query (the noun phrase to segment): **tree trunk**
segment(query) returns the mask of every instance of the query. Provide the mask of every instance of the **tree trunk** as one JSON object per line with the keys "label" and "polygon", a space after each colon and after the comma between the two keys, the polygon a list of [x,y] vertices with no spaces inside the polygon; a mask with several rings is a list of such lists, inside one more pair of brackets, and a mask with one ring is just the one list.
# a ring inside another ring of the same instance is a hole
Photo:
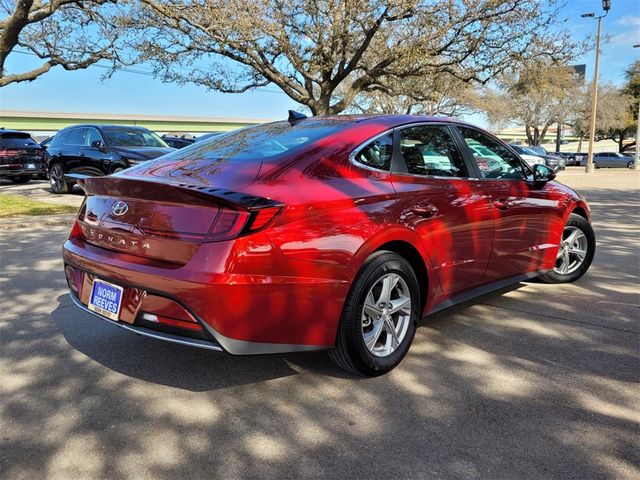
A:
{"label": "tree trunk", "polygon": [[578,153],[582,153],[581,150],[582,150],[583,136],[581,135],[580,134],[579,141],[577,152]]}

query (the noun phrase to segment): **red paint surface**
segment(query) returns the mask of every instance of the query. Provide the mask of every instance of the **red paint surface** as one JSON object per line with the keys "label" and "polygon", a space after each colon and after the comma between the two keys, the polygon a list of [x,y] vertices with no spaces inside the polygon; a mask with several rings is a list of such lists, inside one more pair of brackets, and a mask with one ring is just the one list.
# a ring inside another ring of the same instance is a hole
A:
{"label": "red paint surface", "polygon": [[[424,314],[452,296],[478,286],[520,274],[553,268],[563,224],[576,205],[588,212],[588,207],[572,190],[554,181],[538,187],[523,181],[414,177],[367,169],[351,163],[348,155],[362,142],[397,125],[434,119],[411,117],[377,117],[360,123],[345,121],[343,129],[291,155],[255,164],[224,162],[213,165],[196,158],[171,165],[150,161],[116,176],[86,180],[88,196],[73,234],[64,247],[64,263],[126,287],[123,321],[132,322],[146,295],[166,296],[179,302],[221,334],[236,339],[259,342],[333,346],[342,307],[354,278],[367,256],[389,242],[403,242],[417,251],[426,268]],[[252,217],[258,231],[223,241],[209,241],[206,236],[219,226],[222,212],[237,211],[245,221]],[[237,189],[244,194],[270,199],[282,205],[258,215],[226,201],[220,192],[206,192],[207,188]],[[169,317],[189,321],[189,314],[172,304],[156,304],[153,308]],[[87,304],[92,275],[75,276],[82,302]],[[115,218],[110,209],[117,200],[126,200],[130,208],[125,215]],[[424,218],[424,208],[437,207],[437,214]],[[496,200],[508,203],[507,211],[495,207]]]}

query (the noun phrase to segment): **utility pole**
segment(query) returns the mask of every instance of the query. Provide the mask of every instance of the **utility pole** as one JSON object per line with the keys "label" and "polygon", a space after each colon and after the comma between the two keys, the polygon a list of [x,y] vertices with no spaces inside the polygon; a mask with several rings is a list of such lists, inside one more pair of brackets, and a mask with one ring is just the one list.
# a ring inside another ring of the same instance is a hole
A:
{"label": "utility pole", "polygon": [[[639,101],[638,110],[637,124],[636,133],[636,141],[634,161],[634,170],[640,170],[639,151],[640,153],[640,103]],[[640,44],[637,44],[632,47],[636,48],[640,48]]]}
{"label": "utility pole", "polygon": [[593,84],[592,88],[593,92],[589,138],[589,146],[587,164],[585,170],[586,173],[592,173],[595,171],[593,162],[596,120],[597,108],[598,87],[599,67],[601,28],[602,20],[607,14],[611,6],[611,0],[602,0],[602,7],[605,13],[597,17],[592,13],[583,14],[582,17],[587,18],[593,18],[598,20],[596,42],[596,50],[594,74]]}

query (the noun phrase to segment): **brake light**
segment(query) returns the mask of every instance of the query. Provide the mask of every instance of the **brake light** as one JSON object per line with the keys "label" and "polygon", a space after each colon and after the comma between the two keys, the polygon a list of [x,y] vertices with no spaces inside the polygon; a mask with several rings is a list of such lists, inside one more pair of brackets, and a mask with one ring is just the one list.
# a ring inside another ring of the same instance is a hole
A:
{"label": "brake light", "polygon": [[206,237],[206,241],[218,241],[231,239],[239,235],[242,231],[249,217],[249,212],[237,210],[232,210],[221,207],[219,213],[211,227]]}
{"label": "brake light", "polygon": [[232,210],[225,208],[221,208],[219,213],[210,230],[206,238],[207,241],[218,241],[231,239],[243,234],[256,232],[264,228],[275,219],[278,214],[281,210],[281,207],[269,207],[250,212],[239,210]]}
{"label": "brake light", "polygon": [[82,230],[80,224],[78,220],[75,220],[73,224],[69,237],[70,240],[81,238],[83,237]]}
{"label": "brake light", "polygon": [[278,214],[282,209],[279,207],[273,207],[271,208],[265,208],[258,211],[254,213],[253,219],[248,228],[247,231],[255,232],[263,228],[269,224]]}

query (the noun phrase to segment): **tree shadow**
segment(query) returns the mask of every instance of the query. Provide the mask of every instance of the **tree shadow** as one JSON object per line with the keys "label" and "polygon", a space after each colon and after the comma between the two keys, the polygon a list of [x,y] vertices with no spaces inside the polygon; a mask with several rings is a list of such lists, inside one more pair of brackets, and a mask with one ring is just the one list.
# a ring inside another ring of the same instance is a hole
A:
{"label": "tree shadow", "polygon": [[[0,232],[3,302],[1,339],[2,369],[0,413],[3,419],[0,468],[6,478],[92,478],[151,477],[160,479],[187,478],[368,478],[635,478],[639,474],[637,385],[640,381],[639,337],[631,328],[637,324],[636,239],[625,230],[638,231],[637,200],[609,206],[609,194],[621,199],[625,192],[590,190],[588,196],[601,195],[602,203],[594,200],[594,218],[601,247],[592,270],[574,286],[519,284],[425,318],[407,357],[392,373],[378,378],[353,378],[330,365],[324,353],[247,357],[233,357],[143,338],[116,328],[70,306],[59,253],[67,228],[54,227],[44,234],[32,230]],[[604,300],[635,304],[634,316],[599,305]]]}

